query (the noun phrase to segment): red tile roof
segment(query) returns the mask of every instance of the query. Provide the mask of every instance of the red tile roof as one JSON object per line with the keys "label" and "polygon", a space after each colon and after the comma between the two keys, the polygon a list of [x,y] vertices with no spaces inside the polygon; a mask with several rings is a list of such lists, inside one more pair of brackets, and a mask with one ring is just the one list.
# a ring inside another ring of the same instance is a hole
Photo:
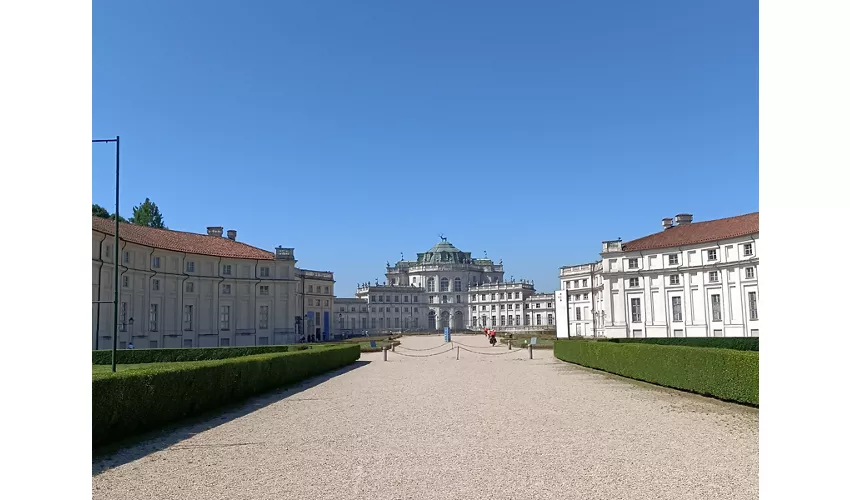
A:
{"label": "red tile roof", "polygon": [[[132,243],[166,250],[218,257],[240,259],[263,260],[274,260],[274,253],[270,252],[224,237],[139,226],[127,223],[120,223],[119,232],[120,239]],[[115,225],[113,220],[92,216],[92,230],[114,236],[114,229]]]}
{"label": "red tile roof", "polygon": [[759,233],[759,212],[749,214],[702,222],[698,222],[682,225],[678,225],[660,232],[628,242],[623,245],[625,251],[634,251],[664,248],[706,243]]}

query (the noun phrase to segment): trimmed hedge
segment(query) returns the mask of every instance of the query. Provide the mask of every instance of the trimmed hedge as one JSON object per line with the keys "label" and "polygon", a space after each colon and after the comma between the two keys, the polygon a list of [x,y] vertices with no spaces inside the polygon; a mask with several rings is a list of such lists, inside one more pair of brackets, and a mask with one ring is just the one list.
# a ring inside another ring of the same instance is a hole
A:
{"label": "trimmed hedge", "polygon": [[154,367],[114,373],[94,374],[92,381],[92,438],[94,447],[195,414],[210,410],[353,363],[360,357],[359,345],[347,346],[335,346],[304,351],[271,353],[219,360],[187,362],[176,366]]}
{"label": "trimmed hedge", "polygon": [[617,343],[637,343],[667,345],[676,345],[694,347],[705,347],[737,350],[744,351],[759,351],[759,337],[672,337],[670,338],[623,338],[601,339],[600,340]]}
{"label": "trimmed hedge", "polygon": [[759,402],[759,352],[700,347],[670,346],[647,343],[627,343],[560,340],[555,343],[554,355],[559,359],[623,376],[656,384],[718,398],[757,406]]}
{"label": "trimmed hedge", "polygon": [[[306,345],[300,344],[298,345],[281,345],[265,346],[202,348],[170,348],[148,349],[124,349],[116,351],[117,364],[135,364],[169,362],[182,362],[224,359],[245,356],[278,352],[285,352],[308,349]],[[111,350],[97,350],[93,352],[92,364],[99,365],[111,365]]]}

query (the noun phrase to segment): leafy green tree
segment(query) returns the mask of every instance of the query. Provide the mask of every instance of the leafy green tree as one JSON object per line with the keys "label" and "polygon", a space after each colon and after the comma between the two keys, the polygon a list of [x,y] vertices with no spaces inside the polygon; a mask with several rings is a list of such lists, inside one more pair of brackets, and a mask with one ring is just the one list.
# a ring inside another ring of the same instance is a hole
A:
{"label": "leafy green tree", "polygon": [[103,207],[97,204],[92,204],[92,215],[95,216],[103,218],[110,218],[110,215],[108,211]]}
{"label": "leafy green tree", "polygon": [[142,205],[133,207],[133,215],[129,220],[130,223],[137,225],[164,229],[166,228],[163,221],[163,217],[157,205],[148,198],[146,198]]}
{"label": "leafy green tree", "polygon": [[[115,217],[114,214],[110,214],[107,209],[97,204],[92,204],[92,215],[95,216],[114,220]],[[128,222],[125,218],[119,215],[119,222]]]}

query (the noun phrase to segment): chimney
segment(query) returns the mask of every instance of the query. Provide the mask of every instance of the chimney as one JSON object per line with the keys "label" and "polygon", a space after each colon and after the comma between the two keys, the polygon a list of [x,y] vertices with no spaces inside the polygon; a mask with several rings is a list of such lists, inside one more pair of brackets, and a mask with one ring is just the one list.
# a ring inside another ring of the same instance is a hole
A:
{"label": "chimney", "polygon": [[237,231],[235,230],[228,230],[227,233],[227,238],[234,241],[236,240]]}
{"label": "chimney", "polygon": [[207,227],[207,234],[211,236],[216,236],[221,237],[223,233],[223,227],[219,226],[209,226],[211,227]]}
{"label": "chimney", "polygon": [[673,227],[673,219],[671,218],[663,218],[662,221],[662,225],[665,230],[670,228]]}
{"label": "chimney", "polygon": [[693,216],[692,214],[677,214],[675,217],[675,221],[677,225],[682,225],[689,224],[692,222]]}

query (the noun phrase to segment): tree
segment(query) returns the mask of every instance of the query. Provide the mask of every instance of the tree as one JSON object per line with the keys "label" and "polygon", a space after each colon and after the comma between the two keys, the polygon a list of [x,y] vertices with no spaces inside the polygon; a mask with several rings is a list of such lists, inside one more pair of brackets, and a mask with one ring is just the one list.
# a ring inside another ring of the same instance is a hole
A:
{"label": "tree", "polygon": [[92,215],[95,216],[103,218],[110,218],[110,215],[108,211],[103,207],[97,204],[92,204]]}
{"label": "tree", "polygon": [[[115,218],[114,214],[110,214],[107,209],[97,204],[92,204],[92,215],[102,218],[110,219],[114,220]],[[119,215],[119,222],[128,222],[125,218]]]}
{"label": "tree", "polygon": [[133,215],[129,220],[130,223],[137,225],[164,229],[166,228],[163,222],[163,217],[155,203],[151,202],[149,198],[146,198],[142,204],[133,208]]}

